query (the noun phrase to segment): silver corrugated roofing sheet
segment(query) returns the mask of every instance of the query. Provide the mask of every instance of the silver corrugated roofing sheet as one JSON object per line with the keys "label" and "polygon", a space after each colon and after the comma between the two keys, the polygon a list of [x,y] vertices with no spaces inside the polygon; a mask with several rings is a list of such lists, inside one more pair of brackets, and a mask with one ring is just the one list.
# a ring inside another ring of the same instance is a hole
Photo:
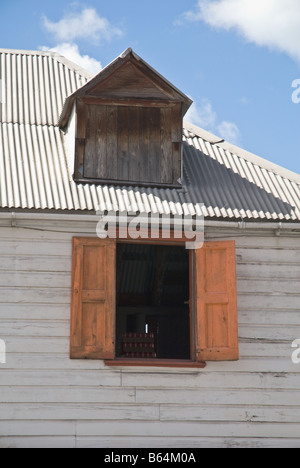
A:
{"label": "silver corrugated roofing sheet", "polygon": [[184,137],[184,165],[185,179],[191,188],[190,193],[193,199],[201,199],[207,210],[206,216],[222,218],[242,218],[256,220],[264,219],[286,221],[295,221],[300,219],[300,176],[244,151],[227,143],[214,143],[217,139],[212,135],[185,122]]}
{"label": "silver corrugated roofing sheet", "polygon": [[76,184],[73,180],[67,162],[64,137],[57,124],[66,97],[85,84],[91,75],[57,54],[44,52],[9,51],[0,49],[0,82],[2,103],[0,117],[0,209],[10,209],[98,211],[128,211],[178,215],[199,213],[199,204],[203,203],[203,213],[206,217],[215,219],[300,221],[300,176],[263,160],[227,143],[218,143],[221,139],[185,122],[184,128],[184,163],[183,186],[182,190]]}
{"label": "silver corrugated roofing sheet", "polygon": [[119,211],[150,212],[162,214],[182,215],[184,211],[195,216],[195,211],[188,194],[182,191],[175,190],[151,189],[132,187],[122,187],[102,186],[83,184],[75,184],[68,170],[63,143],[63,136],[58,127],[10,124],[0,124],[0,207],[5,208],[42,209],[66,210]]}
{"label": "silver corrugated roofing sheet", "polygon": [[92,75],[63,58],[59,54],[48,52],[14,51],[0,49],[0,76],[2,93],[1,122],[40,125],[57,125],[58,120],[65,100],[68,96],[87,83]]}

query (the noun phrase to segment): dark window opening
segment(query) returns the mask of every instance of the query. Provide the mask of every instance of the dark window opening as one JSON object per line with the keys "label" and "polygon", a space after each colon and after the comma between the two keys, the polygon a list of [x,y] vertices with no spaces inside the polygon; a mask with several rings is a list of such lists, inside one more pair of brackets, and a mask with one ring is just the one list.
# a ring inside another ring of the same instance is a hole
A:
{"label": "dark window opening", "polygon": [[125,358],[190,359],[190,337],[189,300],[189,252],[184,247],[155,245],[131,244],[117,244],[117,290],[116,337],[116,356]]}

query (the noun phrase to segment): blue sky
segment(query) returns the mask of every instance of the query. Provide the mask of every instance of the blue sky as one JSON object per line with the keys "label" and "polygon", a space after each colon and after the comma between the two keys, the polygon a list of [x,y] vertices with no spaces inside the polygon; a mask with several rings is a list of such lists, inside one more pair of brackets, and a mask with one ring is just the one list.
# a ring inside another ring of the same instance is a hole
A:
{"label": "blue sky", "polygon": [[300,174],[300,0],[190,0],[123,0],[74,2],[65,0],[46,2],[39,0],[0,0],[0,48],[36,50],[43,48],[57,50],[95,72],[99,71],[130,46],[146,61],[182,91],[189,95],[195,102],[188,116],[192,122],[245,149]]}

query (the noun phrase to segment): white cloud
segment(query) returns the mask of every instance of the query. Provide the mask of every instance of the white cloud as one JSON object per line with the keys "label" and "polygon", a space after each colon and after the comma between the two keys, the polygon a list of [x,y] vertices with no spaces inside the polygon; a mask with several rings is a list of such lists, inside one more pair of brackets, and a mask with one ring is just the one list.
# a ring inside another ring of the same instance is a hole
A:
{"label": "white cloud", "polygon": [[225,140],[233,144],[238,145],[240,140],[240,132],[238,127],[235,123],[226,121],[222,121],[217,127],[218,134]]}
{"label": "white cloud", "polygon": [[235,145],[240,144],[240,132],[238,127],[235,123],[227,121],[218,122],[217,114],[214,110],[210,102],[206,99],[202,99],[199,103],[194,102],[187,113],[185,117],[186,120],[206,130],[216,134],[225,140]]}
{"label": "white cloud", "polygon": [[75,10],[67,12],[58,22],[53,22],[44,15],[42,19],[44,28],[52,37],[56,44],[55,46],[44,46],[39,49],[46,50],[55,51],[59,53],[80,66],[94,74],[100,73],[102,67],[101,63],[93,57],[81,53],[77,42],[83,40],[97,44],[104,41],[109,41],[115,37],[119,37],[123,34],[120,29],[112,25],[106,18],[99,16],[95,8],[85,7],[80,10]]}
{"label": "white cloud", "polygon": [[73,43],[61,43],[54,47],[49,49],[48,47],[41,47],[42,50],[48,50],[56,52],[60,54],[73,62],[83,68],[95,75],[99,73],[102,69],[101,63],[97,60],[87,55],[81,55],[79,49],[78,45]]}
{"label": "white cloud", "polygon": [[300,4],[299,0],[198,0],[196,9],[185,13],[185,19],[193,21],[204,21],[213,27],[227,30],[234,29],[240,33],[247,40],[254,43],[259,46],[265,46],[286,53],[295,60],[300,61]]}
{"label": "white cloud", "polygon": [[212,130],[215,126],[217,117],[214,111],[210,102],[206,99],[202,99],[200,105],[194,102],[188,111],[185,117],[187,120],[202,128],[209,130],[210,129]]}
{"label": "white cloud", "polygon": [[46,30],[53,35],[56,41],[61,42],[72,42],[79,39],[86,39],[91,40],[95,43],[99,43],[101,40],[110,41],[113,37],[122,35],[122,31],[118,28],[114,26],[105,18],[99,16],[95,8],[89,8],[87,7],[82,9],[82,11],[76,12],[70,12],[57,22],[51,22],[45,15],[43,18],[43,24]]}

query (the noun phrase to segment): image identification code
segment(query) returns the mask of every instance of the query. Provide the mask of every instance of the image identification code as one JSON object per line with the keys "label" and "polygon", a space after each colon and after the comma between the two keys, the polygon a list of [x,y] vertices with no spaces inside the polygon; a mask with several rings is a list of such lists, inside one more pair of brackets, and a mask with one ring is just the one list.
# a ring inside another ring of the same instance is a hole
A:
{"label": "image identification code", "polygon": [[179,452],[175,453],[171,452],[163,453],[152,453],[150,452],[146,455],[141,456],[137,454],[122,454],[122,455],[112,452],[109,454],[105,455],[104,460],[105,463],[126,463],[134,466],[140,463],[146,462],[147,463],[196,463],[196,459],[193,453],[189,453]]}

